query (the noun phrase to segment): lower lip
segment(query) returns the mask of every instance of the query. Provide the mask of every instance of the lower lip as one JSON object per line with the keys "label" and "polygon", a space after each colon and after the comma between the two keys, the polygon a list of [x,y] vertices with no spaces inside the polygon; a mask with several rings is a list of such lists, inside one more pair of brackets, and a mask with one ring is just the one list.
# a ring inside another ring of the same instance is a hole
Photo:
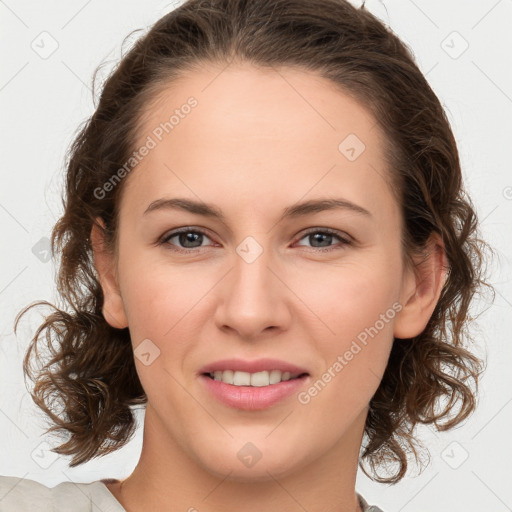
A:
{"label": "lower lip", "polygon": [[262,410],[270,407],[298,392],[309,377],[308,375],[275,384],[260,387],[248,386],[237,386],[225,383],[221,381],[215,380],[202,374],[200,378],[212,394],[220,401],[226,405],[236,408],[246,410]]}

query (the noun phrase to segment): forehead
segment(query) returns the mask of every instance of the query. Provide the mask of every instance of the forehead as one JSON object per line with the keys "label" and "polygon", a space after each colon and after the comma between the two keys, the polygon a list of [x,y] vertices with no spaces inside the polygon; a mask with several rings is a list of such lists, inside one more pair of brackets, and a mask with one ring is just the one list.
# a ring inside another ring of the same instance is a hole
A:
{"label": "forehead", "polygon": [[[164,195],[195,195],[207,202],[227,202],[231,199],[245,199],[249,208],[265,197],[289,205],[308,195],[341,195],[389,210],[394,209],[383,148],[384,138],[377,121],[366,108],[331,82],[311,72],[293,68],[260,68],[245,63],[225,67],[205,66],[183,74],[180,79],[163,88],[147,106],[139,126],[137,148],[150,138],[154,146],[129,175],[126,193],[143,208],[148,202]],[[136,189],[136,197],[130,190]]]}

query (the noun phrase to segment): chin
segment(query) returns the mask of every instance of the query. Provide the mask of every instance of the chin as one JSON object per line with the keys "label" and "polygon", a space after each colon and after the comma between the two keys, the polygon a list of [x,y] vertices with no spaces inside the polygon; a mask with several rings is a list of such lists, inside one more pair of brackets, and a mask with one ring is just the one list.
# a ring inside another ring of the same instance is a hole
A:
{"label": "chin", "polygon": [[[272,443],[262,437],[261,441],[250,442],[234,439],[224,444],[219,443],[215,451],[210,450],[201,452],[196,454],[205,470],[219,478],[240,482],[270,481],[276,478],[283,478],[308,464],[308,460],[314,457],[305,453],[299,453],[296,446],[289,446],[281,440],[276,443]],[[300,445],[301,450],[304,450],[304,445]]]}

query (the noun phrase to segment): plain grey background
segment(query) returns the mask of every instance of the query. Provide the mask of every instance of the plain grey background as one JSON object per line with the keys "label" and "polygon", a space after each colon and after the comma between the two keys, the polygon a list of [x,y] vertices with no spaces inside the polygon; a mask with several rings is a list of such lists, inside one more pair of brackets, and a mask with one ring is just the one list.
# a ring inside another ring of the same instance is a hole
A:
{"label": "plain grey background", "polygon": [[[71,470],[66,459],[47,450],[54,441],[44,434],[44,419],[30,400],[23,380],[21,362],[29,340],[41,317],[34,313],[22,325],[16,338],[13,332],[13,318],[22,307],[40,298],[56,302],[53,261],[48,259],[47,239],[61,212],[64,155],[80,123],[94,111],[90,88],[93,71],[103,61],[105,74],[119,58],[122,40],[134,29],[145,29],[178,4],[161,1],[82,0],[41,2],[0,0],[0,131],[1,162],[0,213],[1,244],[0,295],[1,318],[0,325],[0,474],[35,479],[51,487],[64,480],[86,482],[108,477],[125,478],[136,465],[141,447],[141,427],[129,445],[113,454]],[[414,466],[406,478],[394,487],[375,483],[359,473],[357,487],[370,503],[378,504],[386,512],[506,511],[512,509],[511,431],[512,421],[512,344],[512,265],[512,176],[510,160],[512,105],[512,0],[407,0],[377,1],[368,1],[365,6],[390,26],[411,49],[423,72],[444,105],[459,146],[466,187],[478,210],[483,235],[496,251],[491,280],[497,291],[494,305],[478,304],[477,311],[486,310],[478,320],[478,351],[487,353],[488,368],[482,381],[478,409],[462,427],[440,434],[429,428],[419,430],[430,451],[430,464],[419,476]],[[138,411],[140,426],[144,415]]]}

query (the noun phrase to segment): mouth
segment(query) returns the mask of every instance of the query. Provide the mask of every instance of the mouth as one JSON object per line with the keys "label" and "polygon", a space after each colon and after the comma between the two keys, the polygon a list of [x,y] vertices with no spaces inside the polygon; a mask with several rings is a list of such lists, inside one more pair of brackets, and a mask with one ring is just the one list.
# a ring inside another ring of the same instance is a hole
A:
{"label": "mouth", "polygon": [[264,370],[260,372],[251,373],[238,370],[217,370],[213,372],[206,372],[201,374],[211,379],[235,386],[242,386],[261,387],[270,386],[291,380],[299,379],[309,375],[307,372],[299,373],[284,372],[280,370]]}
{"label": "mouth", "polygon": [[290,399],[308,385],[311,379],[311,374],[306,369],[282,360],[266,358],[257,360],[227,359],[212,363],[202,368],[199,373],[200,381],[208,395],[225,406],[235,409],[249,411],[260,411],[271,408]]}
{"label": "mouth", "polygon": [[229,385],[251,387],[266,387],[289,381],[303,378],[309,375],[307,372],[298,373],[298,372],[293,373],[289,371],[282,371],[277,368],[272,370],[265,370],[252,373],[239,370],[217,370],[201,374],[208,377],[212,380],[219,381]]}

